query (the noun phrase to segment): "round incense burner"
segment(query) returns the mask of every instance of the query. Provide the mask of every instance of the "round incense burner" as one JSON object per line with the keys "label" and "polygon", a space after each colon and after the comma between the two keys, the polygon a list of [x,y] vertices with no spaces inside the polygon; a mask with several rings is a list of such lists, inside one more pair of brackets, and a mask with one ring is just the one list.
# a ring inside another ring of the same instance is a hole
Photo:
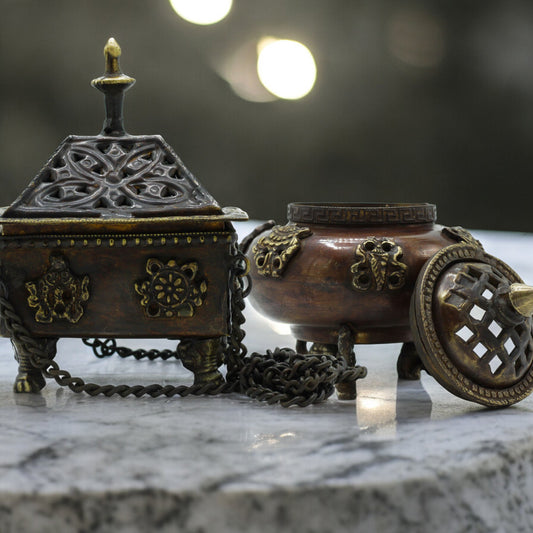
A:
{"label": "round incense burner", "polygon": [[[436,224],[436,207],[430,204],[291,203],[288,207],[288,223],[282,227],[269,223],[255,231],[245,243],[251,266],[253,289],[250,297],[254,307],[273,320],[290,324],[300,352],[336,354],[355,365],[353,344],[403,342],[397,365],[399,378],[417,379],[424,368],[452,392],[464,398],[488,405],[508,405],[528,395],[533,385],[531,328],[532,292],[507,265],[485,253],[480,243],[461,227],[444,227]],[[355,386],[339,384],[339,397],[347,399],[355,397]]]}
{"label": "round incense burner", "polygon": [[[435,206],[428,204],[329,204],[291,203],[288,209],[289,225],[274,228],[268,236],[261,236],[252,248],[253,304],[271,319],[291,324],[294,335],[299,339],[329,344],[336,343],[339,324],[352,324],[354,343],[408,342],[412,340],[409,322],[409,309],[410,299],[418,274],[424,263],[440,249],[457,241],[453,236],[443,233],[440,226],[435,226],[436,212]],[[279,253],[273,252],[273,242],[276,246]],[[278,246],[279,241],[287,244]]]}

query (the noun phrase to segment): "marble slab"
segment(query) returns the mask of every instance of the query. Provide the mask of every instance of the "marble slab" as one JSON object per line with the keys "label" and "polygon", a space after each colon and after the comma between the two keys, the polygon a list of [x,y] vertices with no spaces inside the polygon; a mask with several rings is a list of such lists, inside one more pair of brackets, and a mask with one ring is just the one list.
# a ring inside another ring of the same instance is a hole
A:
{"label": "marble slab", "polygon": [[[342,402],[334,397],[323,404],[302,409],[269,406],[236,394],[213,397],[163,398],[109,398],[78,395],[49,382],[40,395],[16,395],[11,390],[16,367],[8,339],[0,339],[0,532],[142,532],[317,532],[529,532],[533,531],[533,438],[533,397],[504,410],[490,410],[452,396],[425,373],[420,382],[397,382],[395,364],[400,345],[358,346],[358,362],[368,367],[368,377],[359,382],[357,401]],[[60,341],[57,362],[89,381],[113,383],[190,383],[190,374],[176,361],[130,361],[117,358],[97,359],[80,341],[69,339]],[[476,232],[488,251],[508,262],[528,281],[533,283],[533,235]],[[251,309],[247,309],[247,344],[252,352],[294,343],[281,326],[267,322]],[[172,347],[170,341],[128,341],[129,346]]]}

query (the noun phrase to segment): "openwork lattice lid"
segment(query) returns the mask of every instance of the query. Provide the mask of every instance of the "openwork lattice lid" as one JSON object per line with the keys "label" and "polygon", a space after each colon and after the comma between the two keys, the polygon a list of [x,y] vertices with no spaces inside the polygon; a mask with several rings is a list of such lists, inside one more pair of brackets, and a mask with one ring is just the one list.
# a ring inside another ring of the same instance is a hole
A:
{"label": "openwork lattice lid", "polygon": [[124,129],[122,112],[124,93],[135,83],[134,79],[122,73],[119,65],[120,47],[112,37],[104,48],[106,66],[105,75],[92,81],[92,85],[102,91],[105,96],[106,119],[101,133],[94,137],[70,136],[66,138],[43,168],[24,191],[4,213],[3,218],[68,218],[77,217],[120,218],[166,216],[208,215],[219,215],[223,211],[214,199],[187,169],[172,148],[159,136],[135,136],[127,134]]}
{"label": "openwork lattice lid", "polygon": [[459,244],[443,248],[427,263],[420,273],[412,300],[411,325],[418,352],[427,371],[453,394],[489,406],[501,406],[513,404],[528,395],[533,388],[533,343],[532,334],[533,288],[522,284],[522,280],[508,265],[484,252],[481,247],[469,244]]}

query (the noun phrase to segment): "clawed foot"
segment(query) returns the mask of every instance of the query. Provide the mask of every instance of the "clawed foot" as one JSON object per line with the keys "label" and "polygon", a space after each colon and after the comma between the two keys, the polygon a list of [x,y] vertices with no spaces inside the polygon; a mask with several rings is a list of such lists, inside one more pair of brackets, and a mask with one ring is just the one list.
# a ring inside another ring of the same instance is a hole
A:
{"label": "clawed foot", "polygon": [[45,385],[45,380],[41,373],[35,373],[19,372],[15,381],[14,386],[14,392],[19,393],[38,393]]}

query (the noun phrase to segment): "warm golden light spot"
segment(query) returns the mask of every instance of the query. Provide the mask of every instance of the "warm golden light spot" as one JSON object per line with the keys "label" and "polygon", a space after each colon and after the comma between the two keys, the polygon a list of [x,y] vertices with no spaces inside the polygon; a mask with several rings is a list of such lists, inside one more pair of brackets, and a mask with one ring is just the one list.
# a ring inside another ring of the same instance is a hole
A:
{"label": "warm golden light spot", "polygon": [[263,38],[258,45],[257,72],[260,80],[266,89],[279,98],[288,99],[299,99],[307,95],[312,89],[316,81],[317,71],[315,60],[309,49],[301,43],[296,41],[283,39]]}
{"label": "warm golden light spot", "polygon": [[178,15],[189,22],[200,25],[208,25],[216,23],[225,18],[231,9],[232,5],[232,0],[170,0],[171,6]]}

